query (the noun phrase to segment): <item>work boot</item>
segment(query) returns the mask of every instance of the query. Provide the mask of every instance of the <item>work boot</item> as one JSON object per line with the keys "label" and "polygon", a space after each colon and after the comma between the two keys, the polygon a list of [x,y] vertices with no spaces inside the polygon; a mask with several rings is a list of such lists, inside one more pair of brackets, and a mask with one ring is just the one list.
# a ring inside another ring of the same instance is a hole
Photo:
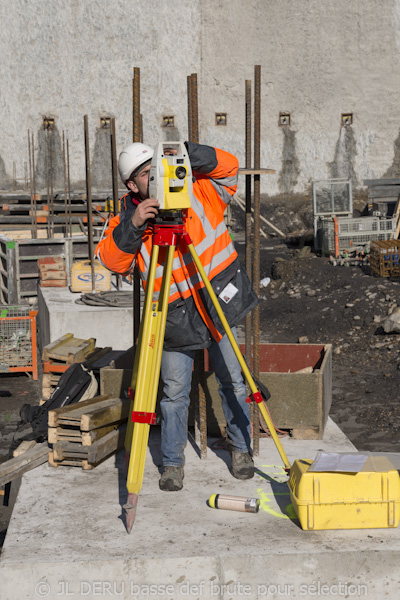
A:
{"label": "work boot", "polygon": [[161,477],[159,481],[159,486],[161,490],[166,491],[178,491],[182,489],[183,485],[184,471],[183,466],[178,467],[170,466],[166,466]]}
{"label": "work boot", "polygon": [[254,474],[254,463],[252,458],[249,452],[242,453],[232,448],[230,448],[231,457],[232,461],[231,466],[231,473],[235,478],[244,480],[253,478]]}

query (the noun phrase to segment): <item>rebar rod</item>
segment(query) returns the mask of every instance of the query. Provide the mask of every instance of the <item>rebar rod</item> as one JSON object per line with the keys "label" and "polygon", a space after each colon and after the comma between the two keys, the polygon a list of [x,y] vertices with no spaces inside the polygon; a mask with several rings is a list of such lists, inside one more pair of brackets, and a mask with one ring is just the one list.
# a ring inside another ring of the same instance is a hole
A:
{"label": "rebar rod", "polygon": [[65,134],[63,130],[62,135],[62,144],[63,160],[63,164],[64,186],[64,202],[65,224],[65,233],[67,233],[68,211],[67,187],[66,162],[66,158],[65,139]]}
{"label": "rebar rod", "polygon": [[47,194],[47,201],[48,213],[49,215],[47,221],[47,237],[49,238],[51,237],[50,230],[50,181],[49,164],[50,158],[49,153],[50,155],[49,144],[49,131],[46,127],[46,172]]}
{"label": "rebar rod", "polygon": [[118,212],[118,176],[117,165],[116,142],[115,120],[114,116],[111,120],[110,136],[111,146],[111,153],[112,175],[113,204],[111,213],[115,216]]}
{"label": "rebar rod", "polygon": [[[260,296],[260,174],[254,175],[254,220],[253,243],[254,250],[253,267],[253,287],[256,294]],[[254,100],[254,169],[260,169],[260,138],[261,106],[260,102],[261,92],[261,66],[256,64],[255,69]],[[260,332],[260,308],[258,304],[253,311],[253,369],[256,377],[259,377],[259,354]],[[259,427],[255,427],[253,434],[253,451],[257,456],[259,451]]]}
{"label": "rebar rod", "polygon": [[32,167],[31,148],[30,135],[30,131],[28,128],[28,146],[29,168],[29,172],[30,188],[31,204],[30,202],[31,210],[31,217],[32,233],[32,237],[34,237],[34,225],[35,221],[34,208],[33,191],[32,172]]}
{"label": "rebar rod", "polygon": [[[111,148],[112,179],[113,199],[112,210],[109,212],[114,216],[118,214],[119,205],[118,190],[118,175],[117,162],[116,143],[116,139],[115,116],[111,120],[110,134]],[[120,289],[121,281],[121,276],[117,274],[116,279],[116,285],[117,289]]]}
{"label": "rebar rod", "polygon": [[91,184],[90,159],[89,141],[88,120],[88,116],[85,114],[84,119],[85,154],[86,178],[87,213],[88,225],[87,223],[88,239],[88,251],[91,270],[92,292],[95,292],[95,273],[93,245],[92,207]]}
{"label": "rebar rod", "polygon": [[34,139],[34,135],[32,131],[32,145],[31,143],[32,151],[32,162],[33,184],[33,192],[34,214],[34,238],[36,239],[38,234],[37,219],[37,207],[36,184],[35,162]]}
{"label": "rebar rod", "polygon": [[67,137],[66,144],[67,169],[67,174],[68,196],[68,236],[72,238],[72,222],[71,224],[72,217],[71,196],[70,173],[70,162],[69,145],[69,141]]}
{"label": "rebar rod", "polygon": [[197,76],[196,72],[191,75],[191,82],[192,80],[191,86],[192,94],[191,92],[192,116],[192,141],[199,144],[199,133],[198,110],[198,93]]}
{"label": "rebar rod", "polygon": [[188,103],[187,101],[188,109],[188,139],[189,141],[193,141],[193,137],[192,114],[192,79],[191,75],[187,75],[187,97]]}
{"label": "rebar rod", "polygon": [[[133,89],[133,143],[142,141],[140,106],[140,68],[134,66]],[[140,276],[138,268],[135,265],[133,275],[133,344],[136,348],[139,333],[140,321]]]}
{"label": "rebar rod", "polygon": [[53,177],[53,133],[51,127],[49,131],[50,149],[50,194],[51,210],[50,212],[51,216],[50,225],[51,237],[55,236],[54,235],[54,200]]}
{"label": "rebar rod", "polygon": [[[251,206],[252,176],[247,174],[245,178],[245,266],[251,280],[252,280],[252,225]],[[251,104],[252,96],[251,88],[252,84],[251,80],[245,80],[245,132],[246,154],[246,168],[251,169],[252,150],[251,146],[252,136],[251,125],[252,127],[252,108]],[[247,364],[252,368],[252,313],[247,313],[245,320],[245,352]],[[259,442],[258,438],[259,426],[259,411],[255,403],[250,403],[250,417],[252,425],[253,437],[253,451],[257,456],[259,449]],[[249,387],[247,383],[248,392]]]}

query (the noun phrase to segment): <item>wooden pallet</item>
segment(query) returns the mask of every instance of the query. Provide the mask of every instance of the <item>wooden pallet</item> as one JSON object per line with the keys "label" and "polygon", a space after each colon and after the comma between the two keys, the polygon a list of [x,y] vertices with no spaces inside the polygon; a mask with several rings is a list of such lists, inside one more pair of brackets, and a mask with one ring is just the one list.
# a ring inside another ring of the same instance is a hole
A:
{"label": "wooden pallet", "polygon": [[49,456],[49,464],[54,467],[63,466],[76,466],[80,467],[84,470],[88,470],[92,469],[124,446],[127,425],[124,423],[117,428],[112,430],[100,439],[87,446],[75,442],[61,441],[54,444],[53,450]]}
{"label": "wooden pallet", "polygon": [[104,396],[100,396],[49,411],[48,416],[48,423],[49,427],[71,427],[80,428],[81,431],[86,432],[125,420],[128,416],[130,404],[130,399],[126,399],[112,398],[108,395]]}
{"label": "wooden pallet", "polygon": [[87,340],[76,338],[70,333],[68,333],[49,344],[44,347],[42,357],[43,361],[47,361],[51,359],[64,362],[65,364],[69,366],[74,363],[80,362],[94,350],[96,341],[93,337]]}

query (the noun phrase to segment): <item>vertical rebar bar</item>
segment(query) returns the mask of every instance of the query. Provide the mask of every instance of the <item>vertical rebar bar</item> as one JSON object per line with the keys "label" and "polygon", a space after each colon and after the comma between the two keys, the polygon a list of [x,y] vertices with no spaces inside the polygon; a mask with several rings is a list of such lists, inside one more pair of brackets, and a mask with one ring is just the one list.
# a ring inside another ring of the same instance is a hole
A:
{"label": "vertical rebar bar", "polygon": [[50,225],[51,237],[55,236],[54,235],[54,200],[53,177],[53,135],[51,127],[49,131],[50,149],[50,191],[51,213],[51,220]]}
{"label": "vertical rebar bar", "polygon": [[95,273],[93,245],[92,209],[91,183],[90,160],[89,140],[88,121],[88,116],[84,115],[84,120],[85,154],[86,178],[87,213],[88,225],[88,251],[91,268],[92,288],[92,292],[95,292]]}
{"label": "vertical rebar bar", "polygon": [[65,134],[63,130],[62,135],[62,142],[63,164],[64,186],[64,208],[65,220],[64,224],[65,230],[65,237],[67,232],[68,212],[67,190],[67,186],[66,163],[66,157],[65,138]]}
{"label": "vertical rebar bar", "polygon": [[[195,413],[195,439],[200,451],[200,457],[204,460],[207,456],[207,416],[205,386],[205,363],[204,356],[205,350],[198,350],[195,354],[194,371],[198,397],[198,402]],[[188,140],[199,144],[198,106],[197,74],[193,73],[187,78],[188,100]]]}
{"label": "vertical rebar bar", "polygon": [[192,116],[192,79],[191,75],[187,75],[187,96],[188,104],[187,102],[188,108],[188,139],[189,141],[193,141],[193,137]]}
{"label": "vertical rebar bar", "polygon": [[[252,176],[246,173],[245,186],[245,260],[246,270],[252,281],[252,270],[253,266],[252,259],[252,221],[251,206]],[[246,112],[245,127],[246,135],[245,139],[246,143],[246,169],[251,169],[252,150],[251,146],[252,138],[252,133],[251,129],[252,123],[252,108],[251,104],[252,96],[251,87],[252,83],[251,80],[245,80],[245,108]],[[247,313],[245,320],[245,351],[247,364],[252,368],[252,313]],[[253,438],[253,448],[254,454],[258,455],[259,444],[258,437],[259,425],[259,411],[255,404],[251,402],[250,407],[250,416],[252,424]]]}
{"label": "vertical rebar bar", "polygon": [[72,219],[71,196],[70,173],[70,163],[69,144],[69,140],[67,137],[66,144],[67,169],[67,174],[68,196],[68,236],[71,237],[72,235]]}
{"label": "vertical rebar bar", "polygon": [[[140,68],[134,67],[133,88],[133,142],[141,142],[142,138],[141,126],[140,103]],[[133,275],[133,341],[135,348],[136,346],[139,333],[140,321],[140,275],[137,267],[135,264]]]}
{"label": "vertical rebar bar", "polygon": [[115,118],[113,117],[111,120],[110,134],[111,148],[112,179],[113,201],[112,211],[111,211],[114,217],[118,212],[118,200],[119,202],[118,193],[118,177],[117,164],[116,141]]}
{"label": "vertical rebar bar", "polygon": [[193,73],[191,76],[192,83],[191,84],[192,94],[191,92],[192,108],[192,141],[199,144],[199,134],[198,111],[198,93],[197,74]]}
{"label": "vertical rebar bar", "polygon": [[50,232],[50,184],[49,163],[49,159],[50,161],[49,154],[50,154],[49,147],[49,131],[46,127],[46,173],[47,195],[47,220],[46,218],[47,226],[47,237],[49,238],[51,237]]}
{"label": "vertical rebar bar", "polygon": [[30,136],[30,131],[28,128],[28,146],[29,168],[29,172],[30,190],[31,201],[30,203],[31,217],[32,235],[32,239],[34,236],[34,227],[35,217],[34,213],[33,194],[32,170],[32,168],[31,147]]}
{"label": "vertical rebar bar", "polygon": [[34,238],[36,239],[38,234],[37,219],[37,207],[36,184],[35,161],[34,139],[34,135],[32,131],[31,145],[32,151],[32,162],[33,184],[33,193],[34,215]]}
{"label": "vertical rebar bar", "polygon": [[[260,294],[260,174],[254,174],[254,221],[253,244],[254,249],[253,270],[253,287],[258,297]],[[260,101],[261,95],[261,66],[256,64],[255,70],[254,105],[254,170],[260,170],[260,131],[261,113],[260,109],[261,105]],[[256,377],[259,377],[259,354],[260,332],[260,310],[259,305],[254,309],[253,316],[253,369]],[[253,451],[257,456],[259,451],[259,427],[254,427],[253,438]]]}

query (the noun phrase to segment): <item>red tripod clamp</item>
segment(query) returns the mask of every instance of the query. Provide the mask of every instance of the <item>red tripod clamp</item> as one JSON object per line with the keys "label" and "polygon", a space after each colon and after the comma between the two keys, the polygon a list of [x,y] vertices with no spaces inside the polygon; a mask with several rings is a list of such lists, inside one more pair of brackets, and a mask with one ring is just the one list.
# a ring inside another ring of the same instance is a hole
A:
{"label": "red tripod clamp", "polygon": [[257,404],[263,402],[263,398],[262,397],[261,392],[257,391],[258,392],[252,393],[250,394],[248,398],[246,398],[246,403],[250,403],[253,401],[257,403]]}

